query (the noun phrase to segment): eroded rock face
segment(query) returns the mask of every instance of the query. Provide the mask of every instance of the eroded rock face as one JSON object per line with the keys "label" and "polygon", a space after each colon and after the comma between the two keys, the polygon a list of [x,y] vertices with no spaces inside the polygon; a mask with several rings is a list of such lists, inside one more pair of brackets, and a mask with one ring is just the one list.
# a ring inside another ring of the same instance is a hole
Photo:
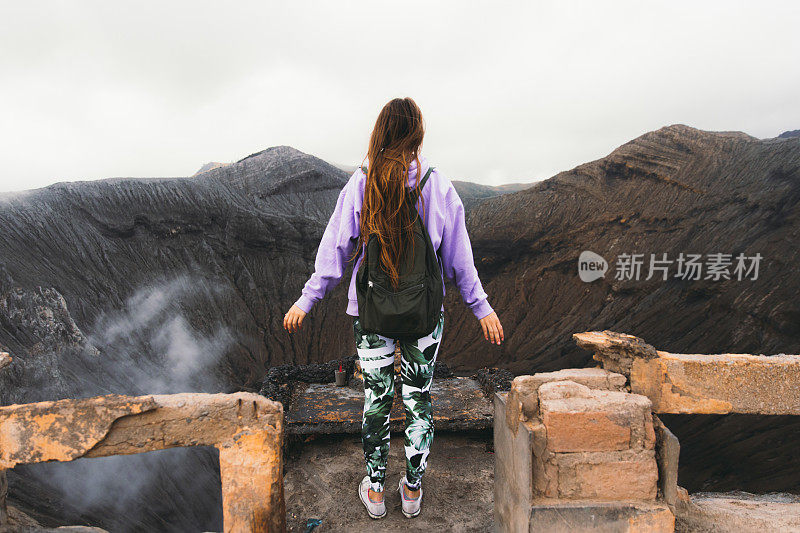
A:
{"label": "eroded rock face", "polygon": [[[607,156],[559,174],[524,191],[483,201],[468,214],[468,226],[478,267],[499,316],[514,327],[493,356],[518,375],[586,365],[588,357],[571,342],[573,332],[609,329],[633,334],[664,350],[681,353],[800,353],[799,305],[794,297],[800,283],[793,266],[800,262],[800,250],[776,244],[793,241],[800,215],[800,138],[760,140],[737,132],[706,132],[678,124],[647,133],[621,146]],[[762,265],[757,281],[676,279],[674,263],[667,283],[657,275],[647,281],[647,263],[639,280],[617,280],[613,260],[623,253],[663,254],[674,260],[681,253],[762,253]],[[612,268],[602,280],[584,284],[577,275],[577,256],[586,249],[601,254]],[[454,367],[479,357],[473,338],[454,339]],[[467,331],[469,317],[456,312],[448,324]],[[447,302],[456,311],[453,299]]]}
{"label": "eroded rock face", "polygon": [[[210,371],[220,376],[216,390],[258,386],[268,366],[287,361],[302,361],[309,347],[302,338],[286,336],[279,319],[294,300],[313,266],[314,253],[347,174],[318,159],[288,147],[275,147],[192,178],[120,179],[55,184],[46,188],[0,197],[0,222],[4,228],[0,245],[0,342],[14,355],[46,368],[41,379],[23,367],[1,378],[4,396],[11,389],[32,387],[25,396],[18,395],[12,400],[27,402],[99,394],[107,381],[90,390],[97,375],[114,382],[114,392],[134,395],[151,392],[115,369],[126,364],[114,358],[122,351],[141,354],[128,363],[147,365],[161,323],[178,315],[185,319],[193,336],[209,339],[223,328],[236,336],[222,347]],[[63,352],[83,347],[87,340],[95,344],[103,360],[113,361],[114,368],[105,368],[90,357],[64,355],[71,361],[67,369],[57,367]],[[347,319],[338,305],[330,345],[347,345]],[[82,391],[59,380],[65,372],[86,376]],[[150,323],[145,317],[168,305],[168,315]],[[52,387],[43,376],[50,373]],[[311,320],[308,330],[318,329]]]}

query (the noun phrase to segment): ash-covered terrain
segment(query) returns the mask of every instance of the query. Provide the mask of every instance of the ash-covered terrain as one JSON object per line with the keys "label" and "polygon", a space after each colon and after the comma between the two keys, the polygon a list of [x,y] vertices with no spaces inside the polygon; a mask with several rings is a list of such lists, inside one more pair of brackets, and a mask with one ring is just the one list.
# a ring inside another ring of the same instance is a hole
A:
{"label": "ash-covered terrain", "polygon": [[[288,147],[276,147],[186,178],[116,179],[59,184],[0,197],[0,344],[14,355],[14,363],[0,372],[0,399],[4,404],[112,393],[138,394],[195,391],[257,390],[270,366],[322,362],[353,354],[352,323],[346,314],[346,281],[310,312],[302,332],[291,336],[282,329],[282,318],[312,271],[316,249],[347,173],[321,160]],[[800,353],[800,304],[797,300],[800,181],[800,138],[793,136],[761,140],[737,132],[715,133],[674,125],[640,136],[604,157],[522,190],[455,182],[467,210],[467,223],[481,280],[504,325],[505,341],[500,347],[485,343],[473,315],[463,306],[454,285],[448,284],[445,334],[439,358],[458,374],[493,365],[522,374],[590,364],[589,354],[574,346],[571,333],[604,328],[633,334],[660,348],[683,353]],[[219,530],[220,518],[213,451],[172,450],[139,456],[17,468],[9,476],[11,502],[45,522],[55,524],[87,522],[114,530]],[[666,422],[682,441],[681,484],[691,490],[799,491],[792,436],[800,431],[800,424],[789,417],[716,417],[704,423],[675,416]],[[623,253],[662,254],[761,254],[758,280],[646,279],[646,262],[639,280],[617,281],[612,266],[603,279],[584,284],[577,275],[578,254],[590,249],[611,263]]]}

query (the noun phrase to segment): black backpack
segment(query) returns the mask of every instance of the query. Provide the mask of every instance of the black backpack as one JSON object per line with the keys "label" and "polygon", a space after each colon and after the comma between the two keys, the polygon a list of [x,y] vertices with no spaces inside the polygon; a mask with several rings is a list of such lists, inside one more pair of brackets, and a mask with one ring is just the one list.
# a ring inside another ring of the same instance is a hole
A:
{"label": "black backpack", "polygon": [[[405,255],[405,261],[399,267],[399,283],[396,291],[392,288],[389,277],[379,263],[380,245],[379,239],[371,238],[367,243],[364,257],[356,276],[356,289],[360,323],[364,332],[377,333],[393,339],[418,339],[431,333],[439,322],[444,290],[439,260],[421,217],[418,212],[414,220],[414,251],[412,264],[410,254]],[[415,207],[418,196],[414,188],[406,191],[411,209]],[[420,194],[434,167],[430,167],[419,184]]]}

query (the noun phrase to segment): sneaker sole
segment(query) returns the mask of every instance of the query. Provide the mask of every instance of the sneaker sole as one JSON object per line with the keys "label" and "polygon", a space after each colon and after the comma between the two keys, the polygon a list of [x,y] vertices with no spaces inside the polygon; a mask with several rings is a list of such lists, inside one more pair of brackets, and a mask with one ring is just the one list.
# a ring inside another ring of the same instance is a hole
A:
{"label": "sneaker sole", "polygon": [[413,518],[419,515],[421,511],[421,507],[416,513],[408,513],[405,511],[401,509],[403,514],[406,518]]}

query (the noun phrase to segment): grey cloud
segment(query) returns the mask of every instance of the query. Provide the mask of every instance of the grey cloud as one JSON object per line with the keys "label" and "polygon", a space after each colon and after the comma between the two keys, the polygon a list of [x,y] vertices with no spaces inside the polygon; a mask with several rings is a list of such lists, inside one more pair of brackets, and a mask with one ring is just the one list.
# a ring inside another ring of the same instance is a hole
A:
{"label": "grey cloud", "polygon": [[645,131],[678,122],[710,130],[738,129],[762,138],[800,127],[800,106],[795,105],[800,73],[795,66],[800,47],[794,32],[800,9],[794,2],[669,2],[408,2],[401,4],[359,2],[106,2],[5,2],[0,20],[0,68],[5,74],[0,89],[0,173],[0,190],[18,190],[66,180],[124,176],[188,176],[207,160],[231,161],[271,145],[288,144],[336,163],[354,164],[363,158],[369,131],[382,104],[394,96],[410,95],[420,103],[429,126],[424,151],[450,177],[489,183],[538,180],[600,156]]}

